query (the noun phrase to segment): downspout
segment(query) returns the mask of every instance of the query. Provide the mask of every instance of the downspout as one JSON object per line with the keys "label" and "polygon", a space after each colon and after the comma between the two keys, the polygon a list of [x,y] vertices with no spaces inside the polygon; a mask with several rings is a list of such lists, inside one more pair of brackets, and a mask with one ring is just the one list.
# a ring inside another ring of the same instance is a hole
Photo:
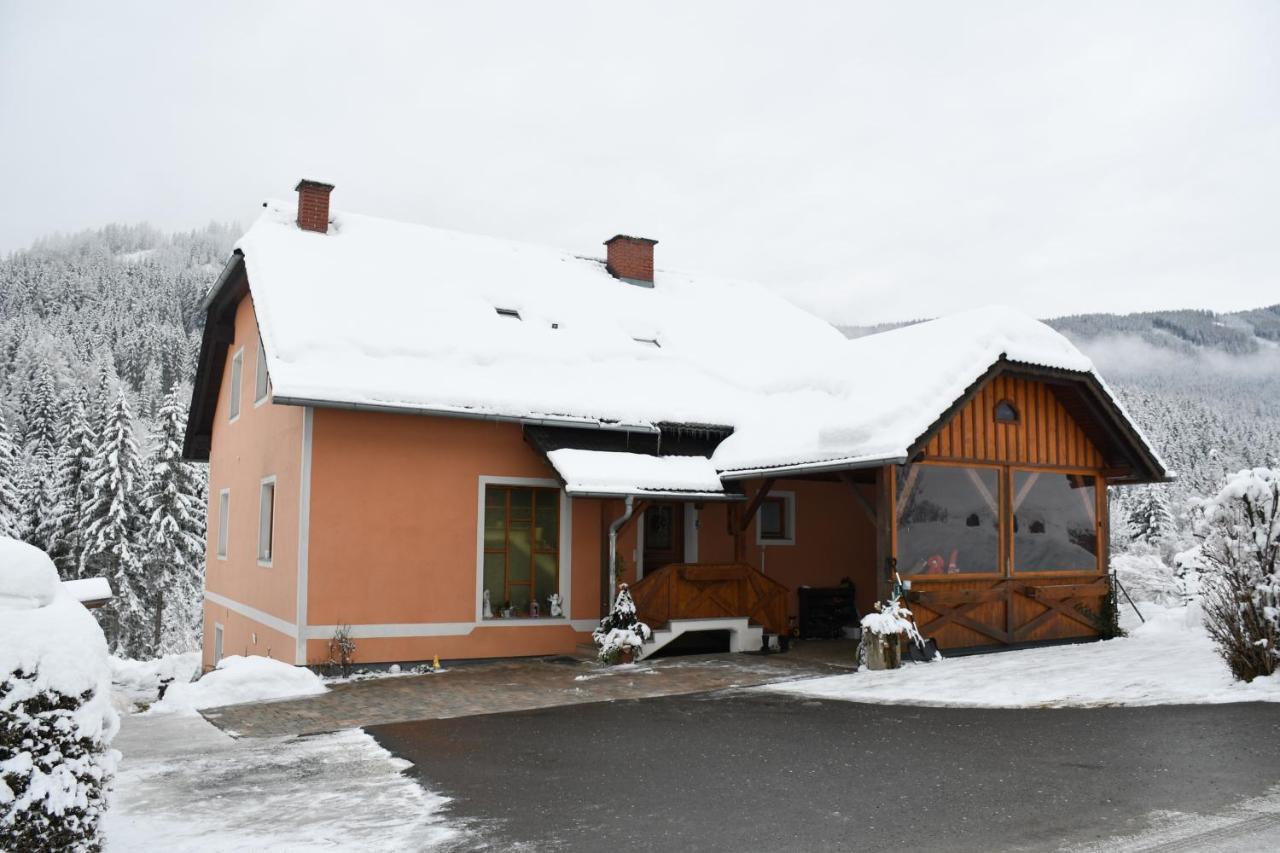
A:
{"label": "downspout", "polygon": [[608,600],[610,611],[614,603],[617,584],[617,535],[619,530],[631,519],[634,508],[634,496],[628,494],[625,498],[625,512],[611,523],[608,536],[608,567],[609,589]]}

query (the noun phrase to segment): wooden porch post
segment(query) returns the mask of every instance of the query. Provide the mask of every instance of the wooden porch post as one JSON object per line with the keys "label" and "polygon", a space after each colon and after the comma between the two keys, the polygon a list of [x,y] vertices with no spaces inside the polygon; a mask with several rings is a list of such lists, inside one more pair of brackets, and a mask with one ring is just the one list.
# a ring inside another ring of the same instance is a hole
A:
{"label": "wooden porch post", "polygon": [[894,491],[895,483],[893,466],[882,466],[876,470],[875,495],[876,543],[875,555],[876,565],[876,598],[881,601],[886,600],[892,589],[894,530],[896,519]]}

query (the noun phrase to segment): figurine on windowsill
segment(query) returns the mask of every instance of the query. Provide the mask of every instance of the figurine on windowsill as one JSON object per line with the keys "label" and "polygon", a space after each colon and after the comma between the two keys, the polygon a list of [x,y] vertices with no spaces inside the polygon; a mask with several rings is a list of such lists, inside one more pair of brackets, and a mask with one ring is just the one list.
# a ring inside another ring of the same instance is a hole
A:
{"label": "figurine on windowsill", "polygon": [[501,610],[501,617],[507,619],[514,617],[514,609],[508,601]]}
{"label": "figurine on windowsill", "polygon": [[538,601],[535,599],[530,602],[529,609],[529,618],[540,618],[540,606]]}
{"label": "figurine on windowsill", "polygon": [[549,596],[548,602],[549,606],[549,615],[552,617],[563,617],[564,614],[562,604],[562,599],[559,593],[554,593]]}
{"label": "figurine on windowsill", "polygon": [[488,619],[494,618],[494,613],[492,608],[490,591],[486,588],[483,592],[483,603],[482,612],[483,618]]}

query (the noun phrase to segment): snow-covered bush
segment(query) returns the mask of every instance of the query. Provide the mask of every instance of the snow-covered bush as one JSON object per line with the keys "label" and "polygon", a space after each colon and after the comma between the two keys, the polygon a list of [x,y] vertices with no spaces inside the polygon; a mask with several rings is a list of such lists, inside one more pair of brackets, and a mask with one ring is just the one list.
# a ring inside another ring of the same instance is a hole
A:
{"label": "snow-covered bush", "polygon": [[120,724],[110,699],[110,672],[105,638],[93,616],[61,586],[53,561],[41,550],[8,537],[0,537],[0,849],[18,851],[94,851],[102,849],[97,826],[105,809],[105,796],[118,756],[108,747]]}
{"label": "snow-covered bush", "polygon": [[865,636],[876,642],[885,642],[887,638],[900,636],[904,634],[913,642],[922,645],[924,641],[916,625],[912,611],[901,604],[899,598],[895,597],[887,601],[875,603],[875,612],[865,615],[860,622]]}
{"label": "snow-covered bush", "polygon": [[1218,495],[1202,503],[1200,556],[1205,566],[1204,605],[1206,627],[1235,676],[1247,682],[1280,669],[1280,487],[1280,469],[1256,468],[1243,470],[1230,477]]}
{"label": "snow-covered bush", "polygon": [[599,650],[599,661],[608,664],[618,663],[626,651],[635,656],[642,649],[643,644],[653,635],[648,625],[638,620],[636,608],[626,583],[619,585],[619,591],[611,612],[603,618],[592,636]]}

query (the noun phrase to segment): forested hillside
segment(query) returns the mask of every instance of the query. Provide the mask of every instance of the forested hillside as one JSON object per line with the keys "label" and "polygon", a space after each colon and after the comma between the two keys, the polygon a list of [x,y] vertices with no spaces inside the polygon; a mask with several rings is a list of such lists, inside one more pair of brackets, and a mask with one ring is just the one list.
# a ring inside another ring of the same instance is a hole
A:
{"label": "forested hillside", "polygon": [[[179,450],[200,335],[200,302],[224,264],[238,228],[214,224],[192,233],[164,234],[149,226],[109,226],[96,231],[50,238],[0,261],[0,534],[15,534],[52,553],[64,578],[107,575],[117,593],[116,604],[101,614],[115,649],[135,657],[194,647],[198,637],[203,576],[205,489],[204,467],[181,462]],[[1182,311],[1127,315],[1079,315],[1049,321],[1088,353],[1180,478],[1166,486],[1117,490],[1112,497],[1119,541],[1163,542],[1166,555],[1189,543],[1189,500],[1213,493],[1228,472],[1280,460],[1280,305],[1236,314]],[[880,329],[846,328],[851,337]]]}
{"label": "forested hillside", "polygon": [[203,577],[205,485],[204,467],[181,462],[179,453],[200,333],[199,303],[223,264],[238,228],[214,224],[195,232],[166,235],[149,226],[109,226],[97,231],[50,238],[0,261],[0,534],[19,536],[51,553],[63,577],[107,576],[117,597],[113,605],[98,612],[115,651],[135,657],[193,648],[198,641]]}

